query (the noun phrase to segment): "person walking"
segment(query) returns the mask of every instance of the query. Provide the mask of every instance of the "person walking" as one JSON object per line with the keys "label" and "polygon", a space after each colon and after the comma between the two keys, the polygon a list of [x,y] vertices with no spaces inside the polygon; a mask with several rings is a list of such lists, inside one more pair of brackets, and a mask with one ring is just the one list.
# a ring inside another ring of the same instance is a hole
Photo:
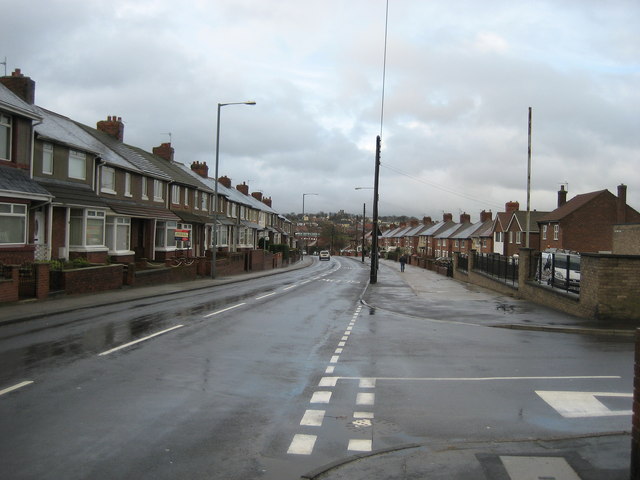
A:
{"label": "person walking", "polygon": [[401,272],[404,272],[405,270],[405,266],[407,262],[407,259],[405,255],[404,254],[399,258]]}

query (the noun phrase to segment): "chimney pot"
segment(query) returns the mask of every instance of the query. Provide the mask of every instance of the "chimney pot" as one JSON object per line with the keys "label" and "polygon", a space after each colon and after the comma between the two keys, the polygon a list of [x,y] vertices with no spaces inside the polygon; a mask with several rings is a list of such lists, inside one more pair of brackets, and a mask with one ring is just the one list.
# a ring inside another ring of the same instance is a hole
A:
{"label": "chimney pot", "polygon": [[20,69],[16,68],[14,72],[12,72],[11,76],[6,76],[0,77],[0,82],[17,96],[27,103],[31,105],[35,104],[35,81],[28,77],[26,77],[22,74]]}
{"label": "chimney pot", "polygon": [[124,124],[119,116],[116,121],[116,116],[108,116],[106,122],[105,120],[97,122],[97,129],[102,132],[112,136],[113,137],[122,142],[124,138]]}
{"label": "chimney pot", "polygon": [[617,188],[618,195],[616,200],[617,212],[617,223],[621,224],[627,222],[626,217],[627,203],[626,199],[627,193],[627,186],[624,184],[620,184]]}

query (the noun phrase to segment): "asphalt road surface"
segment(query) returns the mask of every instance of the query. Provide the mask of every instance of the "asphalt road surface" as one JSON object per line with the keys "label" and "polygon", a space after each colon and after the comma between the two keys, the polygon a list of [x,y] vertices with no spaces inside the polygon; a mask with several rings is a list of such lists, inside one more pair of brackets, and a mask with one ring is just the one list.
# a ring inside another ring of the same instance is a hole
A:
{"label": "asphalt road surface", "polygon": [[[407,311],[407,298],[380,297],[383,308],[369,308],[360,301],[369,279],[368,266],[351,258],[334,258],[305,269],[229,285],[53,315],[0,328],[0,477],[14,479],[262,479],[273,480],[296,479],[306,472],[352,455],[416,442],[446,445],[453,442],[540,438],[585,433],[629,430],[633,368],[633,343],[625,339],[499,329],[473,323],[475,306],[461,307],[444,289],[429,300],[438,318]],[[446,319],[447,302],[456,318]],[[380,279],[396,274],[380,269]]]}

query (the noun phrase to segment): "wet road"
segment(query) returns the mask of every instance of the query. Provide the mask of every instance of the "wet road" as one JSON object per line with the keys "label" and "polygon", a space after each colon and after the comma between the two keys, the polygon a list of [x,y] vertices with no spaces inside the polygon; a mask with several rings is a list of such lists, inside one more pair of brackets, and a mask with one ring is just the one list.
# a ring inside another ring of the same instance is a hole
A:
{"label": "wet road", "polygon": [[[21,479],[138,478],[294,479],[316,467],[362,452],[414,442],[535,438],[628,429],[634,344],[620,339],[506,330],[446,321],[446,303],[456,301],[440,290],[430,303],[438,305],[439,318],[430,320],[406,314],[406,303],[415,299],[398,291],[385,300],[388,310],[364,309],[359,300],[369,277],[368,267],[353,259],[335,258],[302,270],[221,287],[50,316],[0,328],[0,390],[32,382],[0,396],[0,477]],[[614,393],[597,397],[609,415],[591,415],[588,398],[582,415],[562,407],[575,402],[559,392]],[[382,268],[379,283],[396,282],[395,273]],[[403,303],[403,313],[394,313],[393,301]],[[471,321],[474,312],[464,312]]]}

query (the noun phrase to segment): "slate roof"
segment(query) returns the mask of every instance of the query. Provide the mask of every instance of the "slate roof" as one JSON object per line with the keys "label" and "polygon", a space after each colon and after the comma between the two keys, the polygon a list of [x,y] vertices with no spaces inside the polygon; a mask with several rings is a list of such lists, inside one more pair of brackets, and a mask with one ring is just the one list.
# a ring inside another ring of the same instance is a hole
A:
{"label": "slate roof", "polygon": [[560,207],[537,220],[541,222],[551,222],[560,220],[582,207],[595,198],[602,194],[608,193],[612,195],[607,189],[603,190],[588,193],[577,195]]}
{"label": "slate roof", "polygon": [[[436,234],[435,233],[434,238],[448,238],[452,235],[460,228],[460,224],[459,224],[452,221],[451,222],[445,229],[441,230]],[[445,224],[447,223],[449,222],[445,222]]]}
{"label": "slate roof", "polygon": [[[0,166],[0,192],[4,195],[15,193],[25,194],[30,196],[34,200],[41,200],[52,197],[52,194],[35,181],[29,177],[29,173],[22,169],[5,166]],[[46,197],[44,198],[34,198],[36,197]]]}
{"label": "slate roof", "polygon": [[105,203],[115,212],[123,215],[127,215],[138,218],[154,218],[164,220],[180,221],[182,219],[171,211],[163,207],[150,205],[143,205],[133,201],[114,199],[105,199]]}
{"label": "slate roof", "polygon": [[[529,233],[539,233],[539,226],[537,222],[548,215],[552,212],[534,211],[530,211],[530,228]],[[515,219],[518,223],[520,227],[521,231],[526,232],[526,211],[516,211],[513,216],[506,229],[510,228],[511,223]]]}
{"label": "slate roof", "polygon": [[34,106],[26,102],[16,95],[8,88],[4,84],[0,84],[0,105],[3,109],[19,115],[24,116],[33,120],[40,120],[40,116]]}
{"label": "slate roof", "polygon": [[107,208],[107,204],[105,203],[104,199],[98,196],[89,185],[82,183],[77,183],[53,179],[38,179],[38,183],[44,187],[54,196],[53,203],[55,205],[75,206],[82,207],[90,206],[103,208]]}

